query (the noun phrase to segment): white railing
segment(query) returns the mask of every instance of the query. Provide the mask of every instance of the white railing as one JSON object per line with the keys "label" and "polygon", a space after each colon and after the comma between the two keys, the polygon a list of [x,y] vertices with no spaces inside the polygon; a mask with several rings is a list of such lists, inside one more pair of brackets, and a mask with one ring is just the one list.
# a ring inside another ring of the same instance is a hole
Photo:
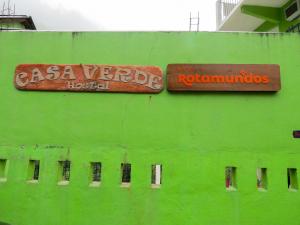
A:
{"label": "white railing", "polygon": [[238,4],[241,0],[217,0],[216,5],[217,29],[219,28],[219,27],[223,22],[230,14]]}

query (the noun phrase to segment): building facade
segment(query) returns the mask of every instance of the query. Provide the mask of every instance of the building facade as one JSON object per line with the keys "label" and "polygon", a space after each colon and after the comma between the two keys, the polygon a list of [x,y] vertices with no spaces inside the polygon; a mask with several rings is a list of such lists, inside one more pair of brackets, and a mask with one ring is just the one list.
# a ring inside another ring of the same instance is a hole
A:
{"label": "building facade", "polygon": [[216,4],[217,12],[217,31],[244,31],[267,32],[300,32],[300,1],[298,0],[226,0],[218,0]]}
{"label": "building facade", "polygon": [[[300,163],[299,140],[293,137],[293,131],[300,128],[298,116],[299,100],[300,36],[295,34],[216,33],[208,32],[191,33],[185,32],[29,32],[0,32],[0,77],[1,89],[0,132],[0,221],[15,225],[89,225],[93,224],[126,225],[140,224],[180,225],[184,224],[213,225],[299,225],[300,196],[298,185]],[[66,92],[44,91],[20,91],[13,86],[14,75],[17,65],[26,63],[43,64],[102,64],[125,65],[153,65],[161,67],[165,75],[167,65],[172,63],[241,64],[279,64],[281,73],[281,90],[277,92],[211,92],[175,93],[164,90],[159,94]]]}

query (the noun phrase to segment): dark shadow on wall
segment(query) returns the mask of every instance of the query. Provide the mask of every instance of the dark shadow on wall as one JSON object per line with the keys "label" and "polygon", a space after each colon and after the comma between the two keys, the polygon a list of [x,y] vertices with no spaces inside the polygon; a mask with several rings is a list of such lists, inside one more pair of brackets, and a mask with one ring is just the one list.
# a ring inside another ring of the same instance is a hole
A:
{"label": "dark shadow on wall", "polygon": [[0,225],[12,225],[4,222],[2,222],[0,221]]}

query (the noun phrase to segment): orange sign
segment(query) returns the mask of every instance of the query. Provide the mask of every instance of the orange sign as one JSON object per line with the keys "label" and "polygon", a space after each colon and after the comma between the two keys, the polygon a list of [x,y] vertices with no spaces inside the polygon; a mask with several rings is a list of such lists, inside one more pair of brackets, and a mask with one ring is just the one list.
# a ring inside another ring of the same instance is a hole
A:
{"label": "orange sign", "polygon": [[65,91],[78,91],[101,92],[123,92],[146,93],[159,93],[163,88],[162,70],[158,67],[154,66],[131,66],[123,65],[119,66],[113,65],[64,65],[42,64],[25,64],[17,66],[14,81],[16,89],[25,90],[42,90]]}
{"label": "orange sign", "polygon": [[280,90],[280,70],[278,65],[238,64],[172,64],[168,66],[167,72],[168,80],[168,90],[173,91],[276,91]]}

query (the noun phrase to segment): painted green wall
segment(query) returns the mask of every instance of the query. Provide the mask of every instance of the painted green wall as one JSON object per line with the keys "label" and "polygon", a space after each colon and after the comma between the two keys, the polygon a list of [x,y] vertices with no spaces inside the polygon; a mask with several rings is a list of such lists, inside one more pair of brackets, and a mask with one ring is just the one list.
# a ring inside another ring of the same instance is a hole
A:
{"label": "painted green wall", "polygon": [[[90,225],[94,224],[117,225],[218,225],[299,225],[300,193],[287,190],[287,168],[300,168],[300,140],[292,139],[292,131],[300,128],[299,112],[300,58],[300,35],[294,34],[214,33],[142,32],[138,33],[116,32],[65,33],[59,32],[0,32],[0,47],[0,158],[8,159],[7,182],[0,183],[0,220],[17,225]],[[162,66],[164,72],[168,63],[214,63],[281,64],[282,90],[277,93],[169,93],[165,90],[159,95],[135,94],[45,92],[33,92],[17,91],[13,85],[14,68],[20,63],[91,64],[125,64]],[[66,186],[57,186],[58,160],[71,159],[71,183]],[[100,188],[89,187],[90,161],[101,161],[103,165],[102,183]],[[150,165],[160,162],[163,166],[163,182],[161,189],[150,189]],[[41,159],[40,180],[38,184],[28,184],[26,180],[29,159]],[[120,166],[121,162],[130,162],[132,166],[132,185],[129,189],[120,187]],[[237,166],[237,191],[225,191],[225,166]],[[256,167],[268,167],[268,191],[262,192],[256,189]]]}

